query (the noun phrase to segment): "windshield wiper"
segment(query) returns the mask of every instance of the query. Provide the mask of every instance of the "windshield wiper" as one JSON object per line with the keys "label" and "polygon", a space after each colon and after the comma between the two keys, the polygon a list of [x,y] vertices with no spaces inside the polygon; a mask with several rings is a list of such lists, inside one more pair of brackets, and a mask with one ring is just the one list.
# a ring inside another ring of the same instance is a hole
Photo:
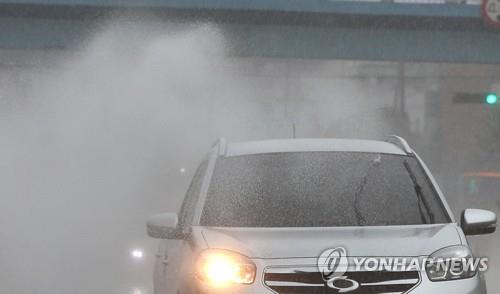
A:
{"label": "windshield wiper", "polygon": [[[425,224],[430,223],[434,223],[435,217],[426,199],[423,194],[422,189],[418,182],[415,174],[406,160],[405,159],[403,163],[414,185],[414,187],[416,194],[418,198],[418,207],[422,222]],[[426,220],[425,214],[422,208],[422,203],[429,217],[429,221]]]}
{"label": "windshield wiper", "polygon": [[368,174],[368,171],[363,177],[359,186],[359,189],[355,192],[354,197],[354,210],[356,217],[357,225],[360,226],[364,226],[366,222],[366,220],[363,216],[361,212],[359,207],[359,203],[358,199],[360,195],[364,192],[364,189],[367,183]]}
{"label": "windshield wiper", "polygon": [[359,189],[355,192],[354,197],[354,210],[356,217],[356,219],[358,226],[363,226],[366,224],[366,220],[360,210],[359,203],[359,196],[363,194],[368,180],[368,176],[369,176],[372,168],[380,164],[381,162],[381,158],[379,157],[373,160],[373,161],[367,169],[366,173],[365,174],[361,180],[359,185]]}

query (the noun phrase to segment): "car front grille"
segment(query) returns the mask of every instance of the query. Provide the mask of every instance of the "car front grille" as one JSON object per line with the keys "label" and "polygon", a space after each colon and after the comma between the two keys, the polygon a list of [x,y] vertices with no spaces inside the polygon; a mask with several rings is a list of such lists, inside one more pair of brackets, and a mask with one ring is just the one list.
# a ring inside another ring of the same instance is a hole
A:
{"label": "car front grille", "polygon": [[[313,267],[305,268],[277,267],[272,268],[267,268],[264,274],[264,284],[270,289],[276,293],[283,294],[330,294],[337,293],[360,294],[405,293],[417,286],[420,282],[420,275],[418,271],[393,272],[387,271],[360,272],[354,271],[345,273],[343,277],[348,280],[341,280],[336,283],[333,288],[327,285],[319,271]],[[346,289],[353,285],[353,280],[358,286],[354,289]]]}

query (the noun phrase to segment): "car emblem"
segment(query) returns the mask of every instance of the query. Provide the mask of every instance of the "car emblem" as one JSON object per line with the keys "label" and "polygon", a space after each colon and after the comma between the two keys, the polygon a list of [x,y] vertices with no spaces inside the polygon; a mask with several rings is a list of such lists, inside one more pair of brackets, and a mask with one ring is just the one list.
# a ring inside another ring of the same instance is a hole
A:
{"label": "car emblem", "polygon": [[359,288],[360,286],[358,282],[354,280],[346,278],[348,277],[346,276],[343,276],[339,277],[335,277],[326,282],[326,285],[330,288],[338,290],[339,293],[345,293],[353,291]]}
{"label": "car emblem", "polygon": [[321,273],[322,277],[325,282],[327,287],[335,289],[340,293],[345,293],[353,291],[359,288],[360,286],[358,282],[354,280],[350,279],[344,275],[348,269],[347,250],[342,247],[337,247],[337,248],[325,250],[319,257],[317,262],[318,268]]}

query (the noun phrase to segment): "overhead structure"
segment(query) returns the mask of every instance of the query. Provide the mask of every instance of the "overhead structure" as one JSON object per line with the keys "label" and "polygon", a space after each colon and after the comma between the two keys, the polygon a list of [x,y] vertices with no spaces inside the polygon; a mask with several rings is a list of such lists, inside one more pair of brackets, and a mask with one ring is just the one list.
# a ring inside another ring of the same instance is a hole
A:
{"label": "overhead structure", "polygon": [[0,0],[0,48],[31,49],[62,48],[71,50],[78,47],[111,15],[123,14],[132,15],[135,22],[152,22],[152,14],[156,22],[168,24],[178,22],[183,24],[204,21],[217,23],[232,45],[232,52],[239,56],[255,56],[297,58],[375,60],[441,62],[476,63],[500,63],[500,31],[485,23],[480,3],[449,3],[443,0],[432,3],[410,3],[314,0],[303,1],[289,0],[92,0]]}

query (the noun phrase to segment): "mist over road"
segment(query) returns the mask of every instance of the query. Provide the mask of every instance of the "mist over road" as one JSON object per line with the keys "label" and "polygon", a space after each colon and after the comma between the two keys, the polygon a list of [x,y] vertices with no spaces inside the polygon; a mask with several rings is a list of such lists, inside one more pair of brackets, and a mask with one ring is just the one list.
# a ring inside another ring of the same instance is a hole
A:
{"label": "mist over road", "polygon": [[[145,219],[154,212],[176,211],[196,166],[218,136],[233,141],[291,137],[294,123],[298,137],[343,137],[378,138],[398,130],[399,124],[386,111],[394,99],[395,78],[356,76],[355,70],[366,65],[355,62],[328,62],[324,61],[234,57],[226,38],[214,25],[200,25],[187,28],[168,24],[133,24],[121,21],[110,21],[101,31],[97,31],[82,48],[70,53],[56,54],[51,65],[34,66],[26,70],[20,67],[5,75],[0,94],[0,239],[0,284],[4,293],[26,294],[73,293],[123,293],[150,294],[153,255],[158,241],[146,238]],[[408,103],[409,115],[419,130],[418,114],[425,105],[416,99]],[[421,98],[420,90],[433,83],[419,78],[408,91],[409,96]],[[131,250],[143,249],[146,257],[141,261],[131,259]],[[40,64],[44,63],[42,52],[25,52],[26,56],[40,54]]]}

